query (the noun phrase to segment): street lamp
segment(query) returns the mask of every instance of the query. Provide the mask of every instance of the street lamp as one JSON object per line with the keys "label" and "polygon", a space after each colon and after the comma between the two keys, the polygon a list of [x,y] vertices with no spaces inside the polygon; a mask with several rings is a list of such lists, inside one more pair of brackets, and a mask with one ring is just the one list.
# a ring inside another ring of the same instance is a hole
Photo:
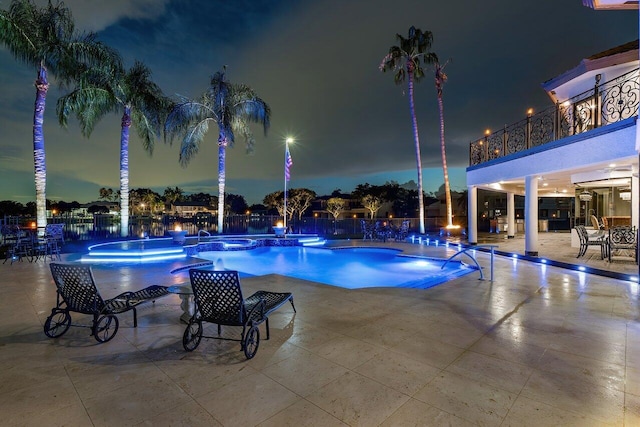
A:
{"label": "street lamp", "polygon": [[284,219],[283,224],[286,236],[287,224],[287,183],[290,179],[290,168],[293,163],[289,151],[289,144],[294,142],[294,138],[288,137],[285,140],[285,146],[284,169]]}

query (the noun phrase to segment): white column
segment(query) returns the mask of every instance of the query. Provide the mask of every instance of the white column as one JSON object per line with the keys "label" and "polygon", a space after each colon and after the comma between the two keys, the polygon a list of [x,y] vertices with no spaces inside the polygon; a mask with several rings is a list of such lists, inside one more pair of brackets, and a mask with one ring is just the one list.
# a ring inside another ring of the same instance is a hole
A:
{"label": "white column", "polygon": [[509,239],[515,237],[516,226],[515,225],[515,193],[511,192],[507,192],[507,237]]}
{"label": "white column", "polygon": [[527,176],[525,179],[525,255],[538,256],[538,179],[534,176]]}
{"label": "white column", "polygon": [[478,209],[477,203],[478,203],[477,191],[477,187],[473,186],[469,186],[468,189],[468,231],[468,240],[469,244],[476,245],[478,242],[477,234]]}

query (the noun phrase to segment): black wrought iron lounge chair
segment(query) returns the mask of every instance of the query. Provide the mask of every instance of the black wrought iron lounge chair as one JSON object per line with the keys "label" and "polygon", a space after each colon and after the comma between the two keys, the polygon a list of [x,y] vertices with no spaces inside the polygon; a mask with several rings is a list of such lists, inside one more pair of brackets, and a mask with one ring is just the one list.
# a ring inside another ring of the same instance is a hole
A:
{"label": "black wrought iron lounge chair", "polygon": [[[111,299],[104,300],[99,293],[90,267],[85,265],[76,265],[51,263],[50,267],[57,290],[57,302],[50,315],[46,320],[44,326],[44,332],[48,337],[55,338],[65,334],[70,326],[89,327],[92,334],[98,342],[106,342],[113,338],[117,332],[119,325],[116,315],[133,309],[134,327],[137,327],[137,315],[136,306],[149,301],[154,301],[158,298],[169,294],[166,287],[154,285],[135,292],[125,292]],[[93,319],[91,325],[72,324],[70,312],[92,315]]]}
{"label": "black wrought iron lounge chair", "polygon": [[[253,358],[258,350],[260,337],[259,326],[262,322],[266,323],[267,340],[269,337],[269,324],[268,315],[289,300],[295,313],[292,293],[278,293],[259,290],[244,300],[237,271],[219,271],[195,269],[190,269],[190,280],[194,295],[195,305],[194,314],[189,321],[183,336],[183,346],[186,351],[192,351],[196,349],[203,338],[237,341],[241,342],[241,348],[248,360]],[[238,326],[242,327],[240,339],[221,337],[221,327],[223,326]],[[217,324],[218,336],[203,336],[203,321]]]}
{"label": "black wrought iron lounge chair", "polygon": [[637,263],[638,259],[637,233],[635,227],[631,226],[616,226],[608,229],[609,232],[606,243],[606,254],[609,262],[612,262],[612,256],[616,255],[614,252],[622,251],[628,254],[630,251],[634,261]]}

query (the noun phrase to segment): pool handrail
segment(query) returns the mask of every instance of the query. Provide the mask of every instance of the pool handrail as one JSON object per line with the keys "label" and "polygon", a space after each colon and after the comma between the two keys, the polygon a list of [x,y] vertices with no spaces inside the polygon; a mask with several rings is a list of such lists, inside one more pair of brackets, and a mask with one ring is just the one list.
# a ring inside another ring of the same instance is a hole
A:
{"label": "pool handrail", "polygon": [[490,281],[494,281],[494,261],[495,249],[499,246],[497,245],[483,244],[485,245],[477,245],[471,246],[461,249],[446,260],[441,267],[443,270],[447,263],[460,254],[464,254],[468,256],[474,262],[478,269],[480,274],[480,280],[484,280],[484,276],[483,271],[481,267],[477,261],[474,255],[469,254],[467,251],[472,250],[479,248],[489,248],[491,256],[490,257]]}
{"label": "pool handrail", "polygon": [[200,229],[198,232],[197,239],[198,237],[198,242],[200,242],[200,239],[202,235],[207,235],[205,236],[210,237],[211,235],[208,231]]}

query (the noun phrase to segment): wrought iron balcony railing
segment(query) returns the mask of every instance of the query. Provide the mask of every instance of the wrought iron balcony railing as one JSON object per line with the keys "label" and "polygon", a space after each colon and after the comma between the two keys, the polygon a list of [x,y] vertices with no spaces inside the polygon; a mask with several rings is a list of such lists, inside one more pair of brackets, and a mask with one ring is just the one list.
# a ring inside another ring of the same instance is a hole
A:
{"label": "wrought iron balcony railing", "polygon": [[636,69],[601,85],[598,76],[593,89],[580,94],[564,102],[557,104],[535,114],[530,114],[524,119],[493,133],[489,133],[482,138],[470,143],[470,167],[511,154],[523,151],[573,135],[583,133],[596,128],[624,120],[637,115],[640,96],[639,70]]}

